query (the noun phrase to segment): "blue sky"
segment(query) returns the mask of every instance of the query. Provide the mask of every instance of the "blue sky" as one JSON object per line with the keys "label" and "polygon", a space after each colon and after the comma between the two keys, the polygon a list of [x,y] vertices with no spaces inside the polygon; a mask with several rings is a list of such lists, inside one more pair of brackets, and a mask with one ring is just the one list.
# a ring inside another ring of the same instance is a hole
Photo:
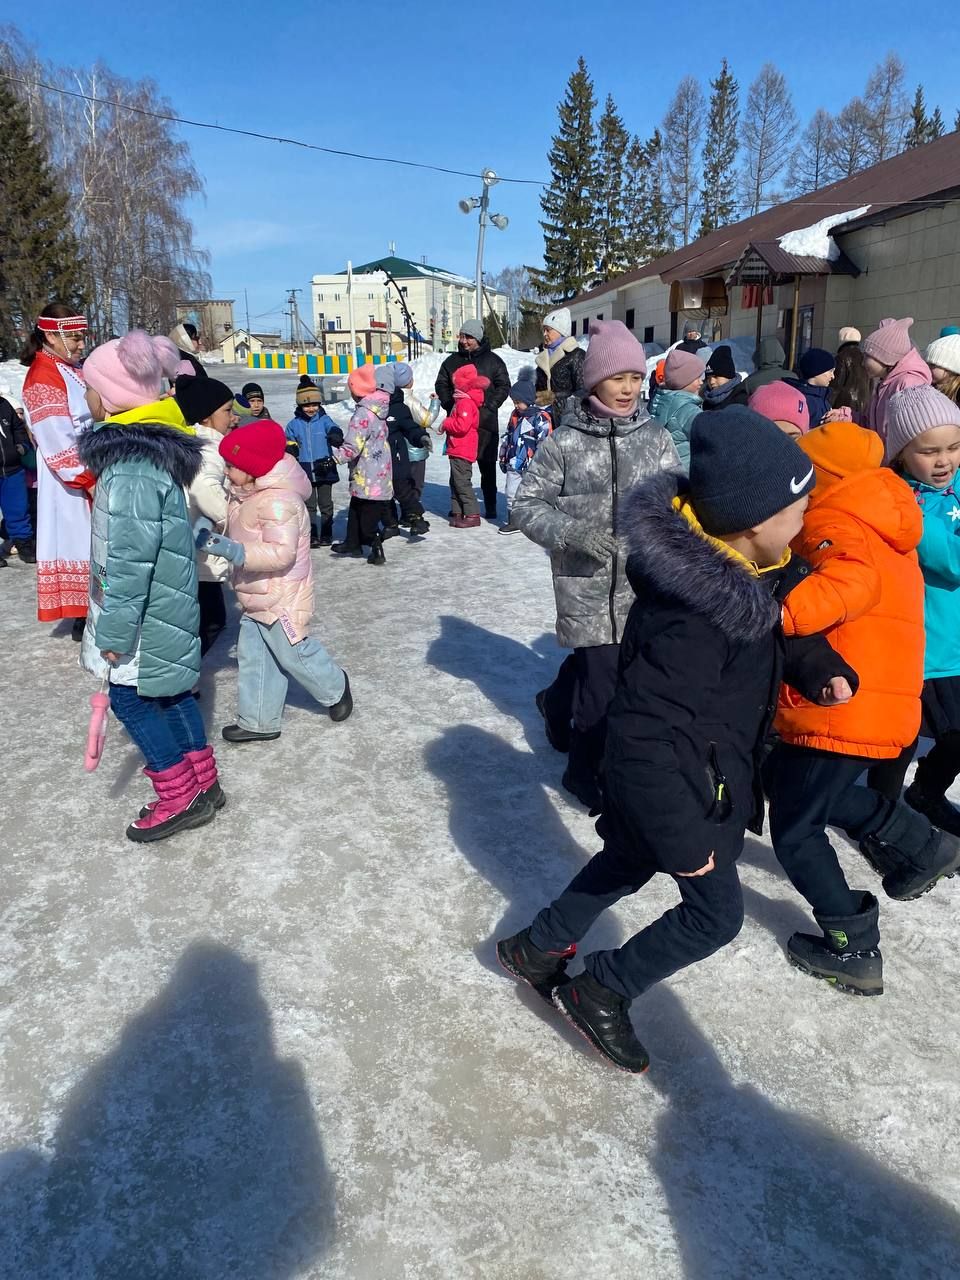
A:
{"label": "blue sky", "polygon": [[[862,88],[870,69],[893,47],[906,63],[910,91],[922,78],[930,108],[939,102],[949,126],[960,103],[955,64],[960,17],[918,5],[904,22],[902,2],[839,5],[812,0],[783,19],[772,19],[768,0],[747,0],[728,6],[694,0],[657,7],[616,0],[559,0],[524,6],[498,0],[487,3],[335,3],[294,0],[275,6],[238,1],[226,7],[230,20],[215,15],[213,5],[146,5],[90,0],[80,11],[63,5],[20,8],[16,24],[44,57],[66,65],[88,65],[100,58],[121,75],[154,78],[182,115],[348,149],[425,161],[477,173],[487,164],[507,176],[543,178],[559,100],[580,53],[586,58],[600,101],[611,91],[630,130],[647,136],[659,122],[680,77],[693,73],[705,86],[726,55],[744,92],[764,61],[776,62],[788,79],[802,123],[819,105],[835,111]],[[238,300],[237,320],[243,323],[243,288],[247,288],[254,327],[277,328],[286,288],[307,286],[310,276],[385,254],[392,239],[399,254],[472,275],[477,221],[458,212],[457,200],[479,188],[479,181],[335,157],[277,144],[184,128],[207,193],[192,209],[198,242],[210,249],[215,292]],[[510,216],[508,231],[488,233],[486,269],[538,260],[542,246],[537,188],[503,184],[494,189],[493,209]]]}

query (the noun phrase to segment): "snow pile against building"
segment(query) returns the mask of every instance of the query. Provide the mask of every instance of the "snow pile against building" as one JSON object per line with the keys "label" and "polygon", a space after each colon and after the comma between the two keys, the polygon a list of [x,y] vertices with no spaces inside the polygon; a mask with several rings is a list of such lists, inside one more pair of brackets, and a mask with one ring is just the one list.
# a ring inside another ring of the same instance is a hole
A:
{"label": "snow pile against building", "polygon": [[862,207],[830,215],[807,227],[798,229],[779,237],[778,243],[784,251],[799,256],[835,261],[840,256],[840,250],[830,233],[832,229],[862,216],[867,213],[871,206],[866,204]]}

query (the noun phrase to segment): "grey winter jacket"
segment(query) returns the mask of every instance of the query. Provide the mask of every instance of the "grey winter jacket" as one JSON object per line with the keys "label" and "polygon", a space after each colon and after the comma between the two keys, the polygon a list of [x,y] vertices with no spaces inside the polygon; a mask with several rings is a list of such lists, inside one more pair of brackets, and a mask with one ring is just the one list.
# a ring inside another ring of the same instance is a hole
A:
{"label": "grey winter jacket", "polygon": [[[578,398],[569,399],[559,428],[541,444],[521,483],[512,511],[513,519],[525,534],[550,552],[557,609],[557,640],[566,649],[619,643],[634,596],[626,575],[626,549],[621,537],[620,504],[640,481],[661,471],[680,471],[680,460],[669,433],[640,410],[630,419],[599,419],[592,416]],[[581,524],[612,532],[618,539],[618,548],[611,559],[601,563],[568,543],[570,531]]]}
{"label": "grey winter jacket", "polygon": [[[120,425],[107,421],[78,440],[81,463],[97,477],[92,518],[90,611],[81,649],[81,665],[101,680],[108,675],[112,683],[135,686],[144,697],[174,696],[192,688],[200,672],[200,650],[195,547],[184,492],[194,480],[201,465],[202,442],[193,434],[145,421]],[[121,660],[110,668],[100,654],[106,650],[121,654]]]}

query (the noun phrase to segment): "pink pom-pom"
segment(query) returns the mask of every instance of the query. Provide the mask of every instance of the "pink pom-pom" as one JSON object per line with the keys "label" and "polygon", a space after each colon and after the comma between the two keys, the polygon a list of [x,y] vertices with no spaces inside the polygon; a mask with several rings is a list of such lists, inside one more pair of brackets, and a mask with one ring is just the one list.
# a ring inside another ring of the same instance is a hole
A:
{"label": "pink pom-pom", "polygon": [[151,338],[144,330],[134,329],[118,340],[116,354],[123,368],[139,382],[146,383],[159,380],[162,369],[160,358],[154,344],[156,340]]}
{"label": "pink pom-pom", "polygon": [[[174,343],[167,336],[157,336],[152,339],[153,346],[164,375],[172,380],[177,374],[181,360],[181,356]],[[194,372],[192,365],[189,371]]]}

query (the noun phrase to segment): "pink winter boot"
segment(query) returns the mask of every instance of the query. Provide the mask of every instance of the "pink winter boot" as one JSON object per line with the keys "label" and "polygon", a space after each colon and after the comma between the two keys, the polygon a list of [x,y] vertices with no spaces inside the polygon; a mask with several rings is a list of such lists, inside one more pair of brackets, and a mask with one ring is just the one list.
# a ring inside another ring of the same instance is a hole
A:
{"label": "pink winter boot", "polygon": [[[198,786],[206,795],[215,810],[222,809],[227,799],[220,786],[216,761],[212,747],[208,745],[198,750],[185,753],[185,760],[191,764]],[[160,800],[154,800],[141,808],[139,815],[142,820],[156,809]]]}
{"label": "pink winter boot", "polygon": [[199,786],[193,765],[185,759],[165,770],[155,772],[145,768],[144,773],[152,782],[158,798],[154,808],[129,826],[126,833],[129,839],[136,842],[150,842],[162,839],[179,831],[203,825],[212,820],[215,811],[213,805]]}

